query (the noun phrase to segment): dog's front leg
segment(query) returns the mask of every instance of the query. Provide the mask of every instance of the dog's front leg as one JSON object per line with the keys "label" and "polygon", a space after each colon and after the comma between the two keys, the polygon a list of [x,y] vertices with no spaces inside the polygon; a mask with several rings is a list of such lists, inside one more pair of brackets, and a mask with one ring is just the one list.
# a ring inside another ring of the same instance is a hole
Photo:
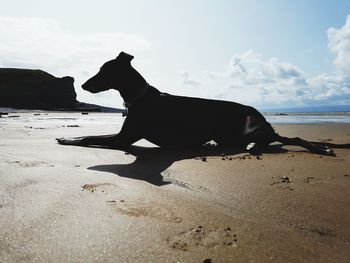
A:
{"label": "dog's front leg", "polygon": [[132,138],[129,136],[123,135],[123,132],[118,134],[104,135],[94,136],[72,137],[68,137],[58,138],[56,139],[58,143],[64,145],[87,146],[101,146],[115,148],[123,148],[129,146],[133,143],[139,139],[137,138]]}

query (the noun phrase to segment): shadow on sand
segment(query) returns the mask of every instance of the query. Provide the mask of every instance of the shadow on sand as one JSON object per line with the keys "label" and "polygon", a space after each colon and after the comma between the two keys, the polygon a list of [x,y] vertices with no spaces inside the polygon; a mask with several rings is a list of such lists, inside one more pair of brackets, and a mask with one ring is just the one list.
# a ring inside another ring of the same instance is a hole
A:
{"label": "shadow on sand", "polygon": [[[202,158],[218,156],[216,157],[231,156],[247,152],[237,148],[226,148],[215,146],[208,146],[199,148],[173,149],[168,149],[157,147],[148,147],[132,146],[124,150],[126,154],[130,154],[136,157],[134,162],[127,164],[96,165],[88,168],[89,170],[93,170],[113,173],[119,176],[145,181],[151,184],[158,186],[166,185],[173,182],[164,179],[162,172],[169,168],[174,162],[182,160],[197,158],[200,160],[206,160]],[[273,145],[268,148],[267,153],[280,153],[288,151],[277,145]]]}

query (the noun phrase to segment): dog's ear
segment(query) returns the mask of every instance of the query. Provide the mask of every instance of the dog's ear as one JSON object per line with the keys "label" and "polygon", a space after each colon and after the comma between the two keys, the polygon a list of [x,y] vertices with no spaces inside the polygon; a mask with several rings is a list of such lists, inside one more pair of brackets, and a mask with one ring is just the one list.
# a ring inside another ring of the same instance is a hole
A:
{"label": "dog's ear", "polygon": [[125,62],[130,63],[131,61],[131,60],[135,57],[131,55],[124,52],[121,52],[117,57],[116,59],[122,62]]}

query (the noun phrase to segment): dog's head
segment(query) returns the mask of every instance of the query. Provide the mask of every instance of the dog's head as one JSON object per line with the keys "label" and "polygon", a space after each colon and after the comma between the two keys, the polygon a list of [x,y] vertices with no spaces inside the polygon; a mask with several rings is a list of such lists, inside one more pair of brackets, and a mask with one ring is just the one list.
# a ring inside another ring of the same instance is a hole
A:
{"label": "dog's head", "polygon": [[93,93],[97,93],[99,92],[108,90],[113,88],[119,90],[119,87],[123,87],[123,86],[127,85],[128,75],[130,71],[131,67],[131,61],[134,57],[124,52],[121,52],[116,59],[107,62],[102,66],[97,74],[85,82],[82,86],[83,89]]}

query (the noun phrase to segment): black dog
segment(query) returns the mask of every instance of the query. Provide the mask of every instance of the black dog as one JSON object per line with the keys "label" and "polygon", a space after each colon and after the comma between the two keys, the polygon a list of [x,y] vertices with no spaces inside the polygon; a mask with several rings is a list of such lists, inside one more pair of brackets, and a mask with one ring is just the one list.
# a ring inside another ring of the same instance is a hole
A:
{"label": "black dog", "polygon": [[262,114],[252,107],[232,102],[177,96],[163,93],[148,84],[145,80],[131,65],[132,56],[121,51],[116,59],[106,62],[97,74],[82,85],[82,88],[93,93],[96,93],[110,89],[115,89],[119,91],[128,109],[128,113],[121,130],[118,134],[99,136],[93,136],[66,138],[67,137],[56,139],[61,144],[87,146],[102,146],[122,149],[143,138],[161,147],[185,147],[200,146],[213,139],[218,145],[243,147],[253,154],[262,153],[270,143],[277,141],[287,145],[295,145],[303,147],[311,152],[324,155],[334,155],[333,151],[326,146],[348,148],[350,144],[340,145],[306,141],[299,138],[290,138],[279,136],[265,119]]}

